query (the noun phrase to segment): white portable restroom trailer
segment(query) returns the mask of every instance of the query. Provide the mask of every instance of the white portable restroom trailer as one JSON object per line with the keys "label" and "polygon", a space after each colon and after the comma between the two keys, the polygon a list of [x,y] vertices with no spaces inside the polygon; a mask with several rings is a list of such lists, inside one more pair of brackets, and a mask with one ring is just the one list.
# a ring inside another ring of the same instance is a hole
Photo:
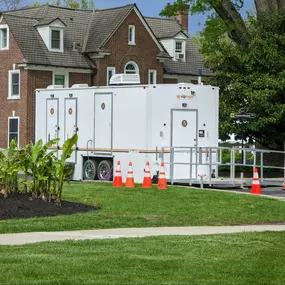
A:
{"label": "white portable restroom trailer", "polygon": [[[134,181],[142,184],[146,162],[150,162],[152,176],[156,178],[160,168],[161,159],[170,162],[170,151],[166,149],[162,156],[161,151],[163,147],[177,147],[174,152],[174,165],[172,181],[190,180],[190,149],[185,149],[181,147],[218,147],[218,120],[219,88],[211,86],[180,83],[181,84],[131,85],[96,87],[90,87],[83,85],[76,85],[70,88],[60,88],[52,86],[46,89],[36,89],[35,94],[36,109],[35,122],[35,140],[41,139],[46,142],[54,138],[60,138],[59,149],[63,142],[74,134],[78,133],[78,143],[69,161],[74,164],[73,180],[80,180],[84,179],[93,180],[112,180],[118,160],[121,164],[122,176],[125,181],[130,161],[133,165]],[[205,180],[209,175],[208,165],[197,166],[192,165],[192,180],[198,179],[199,174],[206,175]],[[165,163],[166,178],[170,180],[170,164]],[[209,159],[207,154],[203,153],[203,162]],[[61,149],[56,153],[60,155]]]}

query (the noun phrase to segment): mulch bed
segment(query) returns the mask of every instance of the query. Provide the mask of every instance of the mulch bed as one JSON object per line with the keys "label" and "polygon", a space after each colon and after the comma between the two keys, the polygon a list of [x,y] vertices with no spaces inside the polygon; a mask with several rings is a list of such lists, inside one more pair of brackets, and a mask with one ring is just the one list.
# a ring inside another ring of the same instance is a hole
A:
{"label": "mulch bed", "polygon": [[68,215],[76,213],[98,210],[99,208],[95,206],[91,206],[80,203],[70,202],[66,201],[62,201],[60,206],[55,203],[55,200],[51,200],[51,202],[46,202],[39,198],[33,198],[31,194],[17,193],[11,193],[6,198],[0,193],[0,220],[4,220],[20,218],[24,218],[41,217],[63,215]]}

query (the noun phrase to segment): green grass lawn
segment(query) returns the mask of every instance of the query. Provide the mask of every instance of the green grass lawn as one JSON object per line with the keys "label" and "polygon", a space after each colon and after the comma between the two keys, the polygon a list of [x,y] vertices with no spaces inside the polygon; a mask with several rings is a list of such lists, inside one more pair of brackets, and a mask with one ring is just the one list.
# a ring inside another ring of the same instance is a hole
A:
{"label": "green grass lawn", "polygon": [[155,188],[151,189],[143,189],[139,187],[135,189],[114,189],[110,183],[72,183],[69,185],[65,185],[63,199],[81,202],[93,205],[100,205],[101,209],[97,211],[66,216],[0,221],[0,233],[36,231],[50,231],[109,228],[171,226],[190,226],[223,225],[250,224],[274,222],[281,222],[285,221],[285,203],[281,201],[253,196],[205,190],[194,189],[179,187],[170,187],[165,191],[160,191]]}
{"label": "green grass lawn", "polygon": [[0,284],[22,285],[29,284],[144,284],[242,284],[285,284],[284,258],[285,254],[285,232],[266,232],[264,233],[246,233],[226,235],[197,236],[185,237],[159,237],[111,240],[73,241],[34,244],[22,246],[0,246]]}

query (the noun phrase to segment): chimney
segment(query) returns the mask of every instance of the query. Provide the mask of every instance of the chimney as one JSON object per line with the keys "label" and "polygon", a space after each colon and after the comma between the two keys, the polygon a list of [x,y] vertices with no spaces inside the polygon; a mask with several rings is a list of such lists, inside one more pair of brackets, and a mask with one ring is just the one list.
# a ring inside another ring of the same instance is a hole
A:
{"label": "chimney", "polygon": [[183,10],[176,15],[175,16],[176,19],[182,28],[184,30],[188,32],[188,18],[189,10],[189,6],[188,4],[184,4],[183,9]]}

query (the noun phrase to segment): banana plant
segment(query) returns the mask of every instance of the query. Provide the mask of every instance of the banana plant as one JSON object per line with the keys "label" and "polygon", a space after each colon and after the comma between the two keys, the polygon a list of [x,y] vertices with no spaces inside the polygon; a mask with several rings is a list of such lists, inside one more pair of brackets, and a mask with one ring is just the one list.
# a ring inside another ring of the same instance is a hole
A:
{"label": "banana plant", "polygon": [[45,175],[43,174],[43,170],[46,166],[46,155],[49,157],[53,155],[56,151],[52,151],[47,154],[46,153],[49,147],[50,147],[55,144],[60,140],[58,139],[54,139],[48,142],[44,145],[43,146],[43,142],[40,138],[40,140],[35,143],[37,144],[32,145],[30,149],[29,159],[30,161],[29,169],[31,170],[31,174],[33,181],[33,191],[36,196],[40,193],[40,180],[45,180]]}
{"label": "banana plant", "polygon": [[57,162],[56,164],[57,172],[58,190],[57,197],[57,202],[60,203],[62,198],[62,191],[64,179],[68,176],[69,176],[72,171],[72,169],[71,168],[66,166],[66,161],[71,155],[73,151],[73,146],[76,145],[78,139],[78,135],[74,134],[73,136],[65,141],[62,148],[62,153],[60,158]]}

